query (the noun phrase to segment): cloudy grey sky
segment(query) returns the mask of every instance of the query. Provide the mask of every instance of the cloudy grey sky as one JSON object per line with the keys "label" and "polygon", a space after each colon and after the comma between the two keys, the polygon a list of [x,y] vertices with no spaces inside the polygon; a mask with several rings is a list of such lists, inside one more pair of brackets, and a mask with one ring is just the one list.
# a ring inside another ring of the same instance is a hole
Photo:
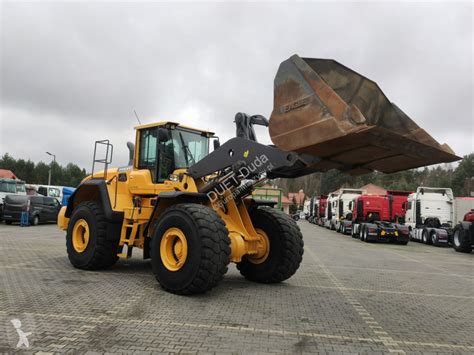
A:
{"label": "cloudy grey sky", "polygon": [[[134,141],[135,109],[144,123],[163,120],[171,120],[216,131],[224,141],[234,134],[233,117],[236,112],[259,113],[269,116],[273,103],[273,78],[280,62],[295,53],[307,57],[333,58],[378,82],[388,97],[439,141],[448,143],[459,156],[474,151],[473,78],[473,6],[471,2],[457,3],[424,2],[420,3],[323,3],[149,3],[78,2],[72,3],[27,2],[1,2],[1,53],[0,154],[7,152],[18,158],[49,161],[46,151],[55,152],[59,163],[74,162],[90,171],[94,140],[108,138],[115,144],[114,165],[124,165],[127,160],[126,140]],[[268,133],[259,129],[260,137],[269,142]]]}

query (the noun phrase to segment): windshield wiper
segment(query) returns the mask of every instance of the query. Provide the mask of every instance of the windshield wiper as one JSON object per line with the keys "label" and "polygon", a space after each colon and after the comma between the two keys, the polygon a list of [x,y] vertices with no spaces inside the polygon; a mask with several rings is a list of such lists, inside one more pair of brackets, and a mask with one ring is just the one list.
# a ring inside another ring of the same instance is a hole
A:
{"label": "windshield wiper", "polygon": [[[179,132],[180,139],[182,144],[182,148],[185,155],[186,164],[189,166],[195,164],[195,160],[189,148],[185,143],[183,136],[181,132]],[[190,163],[191,160],[191,165]]]}

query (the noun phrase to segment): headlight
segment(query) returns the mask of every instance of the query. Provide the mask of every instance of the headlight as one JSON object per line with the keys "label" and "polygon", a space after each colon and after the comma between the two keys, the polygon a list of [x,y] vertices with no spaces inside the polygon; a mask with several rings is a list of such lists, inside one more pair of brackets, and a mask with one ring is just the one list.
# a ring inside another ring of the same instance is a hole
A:
{"label": "headlight", "polygon": [[387,233],[383,230],[381,232],[382,237],[383,236]]}

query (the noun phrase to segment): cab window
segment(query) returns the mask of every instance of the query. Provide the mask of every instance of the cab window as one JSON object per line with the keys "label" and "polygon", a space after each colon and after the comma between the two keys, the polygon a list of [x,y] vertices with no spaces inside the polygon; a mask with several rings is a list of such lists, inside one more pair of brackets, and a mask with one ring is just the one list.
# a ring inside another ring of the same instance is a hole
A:
{"label": "cab window", "polygon": [[140,135],[139,155],[138,168],[141,169],[149,169],[154,183],[156,178],[156,171],[157,139],[157,127],[153,128],[140,130]]}

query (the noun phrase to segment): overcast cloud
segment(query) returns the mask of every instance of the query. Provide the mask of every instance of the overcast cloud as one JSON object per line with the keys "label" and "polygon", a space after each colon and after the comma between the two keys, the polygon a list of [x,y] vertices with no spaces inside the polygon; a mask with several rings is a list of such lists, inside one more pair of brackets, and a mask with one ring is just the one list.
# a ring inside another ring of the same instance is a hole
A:
{"label": "overcast cloud", "polygon": [[[459,156],[474,151],[473,78],[473,3],[277,3],[231,3],[93,3],[33,3],[3,2],[1,6],[1,69],[0,154],[7,152],[17,158],[49,161],[46,150],[56,154],[59,163],[74,162],[90,171],[94,140],[108,138],[115,144],[114,166],[127,163],[126,140],[134,141],[135,108],[143,123],[170,120],[215,131],[224,141],[234,135],[233,117],[237,111],[270,115],[273,104],[273,78],[280,62],[295,53],[307,57],[333,58],[376,81],[388,97],[440,142],[448,143]],[[269,142],[268,133],[258,129],[262,141]]]}

